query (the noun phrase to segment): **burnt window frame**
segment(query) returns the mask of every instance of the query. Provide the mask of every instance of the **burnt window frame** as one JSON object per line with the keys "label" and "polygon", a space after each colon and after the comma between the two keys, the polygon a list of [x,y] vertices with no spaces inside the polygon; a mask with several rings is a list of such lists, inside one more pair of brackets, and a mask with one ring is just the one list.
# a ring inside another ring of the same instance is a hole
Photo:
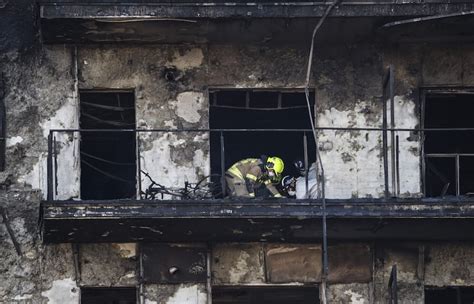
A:
{"label": "burnt window frame", "polygon": [[423,299],[425,304],[432,304],[426,302],[426,292],[429,291],[435,291],[442,292],[442,291],[455,293],[456,295],[456,302],[452,302],[454,303],[461,304],[470,304],[473,302],[463,302],[463,293],[466,289],[470,289],[473,294],[474,292],[474,286],[460,286],[456,285],[440,286],[442,287],[438,286],[425,285],[424,288],[424,295]]}
{"label": "burnt window frame", "polygon": [[[216,300],[214,297],[216,288],[220,292],[224,291],[229,292],[242,290],[246,291],[255,290],[259,291],[265,289],[270,291],[273,290],[285,290],[298,291],[296,290],[316,291],[317,297],[317,302],[312,298],[312,303],[322,303],[320,294],[321,292],[321,284],[304,284],[300,285],[286,284],[272,284],[250,285],[246,285],[244,284],[236,285],[220,284],[218,285],[212,285],[212,290],[211,295],[213,304]],[[250,298],[251,303],[256,303],[255,301],[262,300],[260,299]],[[257,295],[259,293],[255,293],[253,296]]]}
{"label": "burnt window frame", "polygon": [[[243,88],[228,86],[208,86],[205,91],[205,95],[207,99],[208,103],[207,107],[208,111],[208,124],[211,131],[217,129],[212,129],[210,125],[211,117],[210,110],[214,103],[218,101],[211,98],[212,93],[223,91],[230,91],[234,92],[238,91],[247,92],[263,92],[280,93],[278,105],[282,107],[282,109],[303,108],[303,107],[307,108],[308,105],[292,107],[284,107],[282,106],[281,93],[294,93],[305,94],[305,88],[301,87],[243,87]],[[313,119],[315,126],[317,126],[317,90],[313,85],[308,88],[309,93],[313,95],[312,103]],[[209,157],[209,170],[212,176],[213,171],[212,158],[214,157],[211,150]],[[262,110],[262,107],[247,107],[249,105],[248,98],[248,93],[246,106],[241,109],[258,110]],[[222,193],[226,194],[225,181],[222,177],[219,182],[223,188],[222,189]],[[224,176],[226,168],[221,159],[221,170],[220,175]],[[309,161],[307,165],[308,169],[311,167],[311,161]],[[209,138],[210,149],[212,150],[211,145],[211,138]],[[273,110],[278,111],[278,107]],[[314,156],[316,158],[316,151]],[[250,127],[248,130],[252,130]]]}
{"label": "burnt window frame", "polygon": [[110,291],[125,290],[135,291],[135,303],[140,303],[140,287],[138,286],[96,286],[82,285],[84,286],[80,286],[79,291],[80,289],[80,296],[79,303],[81,304],[85,303],[83,301],[84,294],[83,296],[84,290],[106,290]]}
{"label": "burnt window frame", "polygon": [[[135,109],[134,110],[135,127],[131,129],[137,130],[137,93],[136,88],[132,87],[125,87],[123,88],[77,88],[77,107],[78,129],[83,130],[80,125],[81,115],[81,94],[85,93],[94,94],[104,94],[125,93],[133,95]],[[140,159],[139,142],[139,137],[137,132],[135,132],[135,164],[136,170],[135,174],[136,184],[135,198],[140,199],[141,181],[140,169],[141,167]],[[84,200],[82,195],[82,191],[80,190],[80,200]],[[80,141],[83,134],[79,133],[79,139]],[[80,189],[83,189],[80,184]],[[124,129],[130,129],[129,127]],[[82,177],[82,171],[80,168],[81,172]]]}
{"label": "burnt window frame", "polygon": [[[418,88],[419,100],[419,113],[421,130],[424,130],[425,129],[426,99],[427,95],[453,95],[470,94],[474,95],[474,86],[422,86]],[[420,169],[420,190],[424,198],[441,198],[441,196],[427,196],[426,185],[427,185],[426,178],[426,159],[425,140],[426,132],[422,131],[420,133]],[[459,197],[461,194],[457,192],[456,197]]]}

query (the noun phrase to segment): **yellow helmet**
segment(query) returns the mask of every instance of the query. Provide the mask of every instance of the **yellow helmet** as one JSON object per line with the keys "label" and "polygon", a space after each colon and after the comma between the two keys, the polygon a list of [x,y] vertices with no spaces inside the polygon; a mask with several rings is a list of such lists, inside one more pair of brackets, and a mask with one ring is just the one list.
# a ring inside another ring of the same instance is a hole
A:
{"label": "yellow helmet", "polygon": [[278,157],[268,157],[266,167],[269,169],[271,169],[278,175],[282,173],[284,169],[284,163],[282,159]]}

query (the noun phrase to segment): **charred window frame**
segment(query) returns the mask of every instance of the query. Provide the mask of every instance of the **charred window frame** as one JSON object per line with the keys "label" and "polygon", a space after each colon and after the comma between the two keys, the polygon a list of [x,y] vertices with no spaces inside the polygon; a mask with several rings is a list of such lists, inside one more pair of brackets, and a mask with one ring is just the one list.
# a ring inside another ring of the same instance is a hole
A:
{"label": "charred window frame", "polygon": [[471,195],[474,189],[469,188],[468,182],[474,180],[474,172],[468,171],[474,161],[474,145],[471,146],[465,143],[474,142],[474,132],[469,130],[474,128],[474,124],[469,124],[471,119],[465,116],[470,114],[470,108],[474,109],[474,88],[466,87],[450,87],[446,88],[436,87],[421,88],[420,115],[422,129],[438,129],[434,131],[423,130],[421,144],[421,185],[425,197],[443,197],[447,195],[457,196],[464,195]]}
{"label": "charred window frame", "polygon": [[269,286],[217,286],[213,287],[212,298],[212,303],[217,304],[281,304],[285,303],[300,304],[316,304],[320,303],[319,294],[319,286]]}
{"label": "charred window frame", "polygon": [[133,304],[138,303],[138,295],[136,287],[81,287],[81,298],[80,303],[83,304]]}
{"label": "charred window frame", "polygon": [[81,138],[80,143],[81,165],[81,199],[115,199],[134,198],[137,194],[137,170],[139,166],[137,152],[138,147],[136,133],[136,97],[133,89],[101,90],[89,90],[85,89],[79,91],[80,101],[80,120]]}
{"label": "charred window frame", "polygon": [[[311,125],[308,116],[308,109],[304,90],[295,88],[248,88],[244,89],[224,87],[212,87],[208,89],[209,111],[209,121],[210,129],[241,129],[237,132],[211,132],[210,145],[211,176],[224,176],[225,170],[237,161],[246,158],[272,154],[282,157],[285,162],[285,170],[282,175],[298,175],[291,163],[297,159],[304,161],[307,169],[316,159],[316,152],[314,140],[311,133],[302,130],[311,130]],[[310,89],[311,116],[315,114],[315,90]],[[263,128],[268,131],[255,131]],[[221,185],[226,184],[222,178]],[[265,188],[261,194],[265,196]]]}
{"label": "charred window frame", "polygon": [[425,304],[442,304],[446,303],[461,304],[470,304],[474,303],[474,287],[449,286],[445,287],[437,287],[425,286]]}

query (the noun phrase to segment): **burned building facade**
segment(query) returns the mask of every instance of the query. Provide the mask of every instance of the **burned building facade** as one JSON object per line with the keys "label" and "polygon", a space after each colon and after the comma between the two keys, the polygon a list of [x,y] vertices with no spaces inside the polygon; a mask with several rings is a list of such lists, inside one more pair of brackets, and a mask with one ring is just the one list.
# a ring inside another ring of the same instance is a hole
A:
{"label": "burned building facade", "polygon": [[[331,2],[265,2],[145,1],[0,0],[0,117],[1,145],[0,303],[151,303],[472,303],[474,296],[474,212],[472,159],[474,126],[471,118],[474,81],[474,3],[467,0],[343,1],[336,6]],[[292,161],[300,158],[314,175],[297,198],[231,200],[225,197],[222,176],[226,169],[238,160],[263,154],[283,157],[287,174],[292,174]],[[315,36],[313,58],[309,61],[313,29],[328,14]]]}

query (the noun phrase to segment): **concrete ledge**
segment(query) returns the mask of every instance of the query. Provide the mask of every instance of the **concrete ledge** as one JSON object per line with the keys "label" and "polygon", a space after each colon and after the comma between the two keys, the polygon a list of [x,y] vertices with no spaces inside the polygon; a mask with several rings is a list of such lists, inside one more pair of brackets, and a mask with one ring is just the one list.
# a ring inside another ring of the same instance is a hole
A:
{"label": "concrete ledge", "polygon": [[[320,240],[322,236],[322,210],[320,201],[237,201],[195,201],[145,202],[141,201],[85,202],[42,202],[40,223],[44,243],[82,242],[240,242],[245,241],[306,242],[310,243]],[[374,240],[378,239],[405,240],[474,240],[474,235],[468,232],[474,230],[474,205],[471,201],[375,200],[330,200],[327,207],[328,223],[328,238],[335,240]]]}
{"label": "concrete ledge", "polygon": [[[119,19],[136,18],[158,19],[163,18],[195,18],[199,19],[206,18],[290,18],[321,17],[330,3],[313,2],[295,3],[290,2],[276,3],[216,3],[210,4],[196,3],[192,4],[166,3],[133,4],[87,3],[81,4],[59,2],[41,4],[41,18],[48,19],[62,18],[85,19],[92,19],[115,18]],[[442,3],[403,3],[397,4],[384,2],[378,3],[371,2],[365,3],[361,1],[345,3],[334,9],[330,16],[335,17],[365,17],[388,16],[395,17],[424,16],[459,13],[474,10],[474,3],[470,2],[462,3],[453,3],[449,1]]]}

